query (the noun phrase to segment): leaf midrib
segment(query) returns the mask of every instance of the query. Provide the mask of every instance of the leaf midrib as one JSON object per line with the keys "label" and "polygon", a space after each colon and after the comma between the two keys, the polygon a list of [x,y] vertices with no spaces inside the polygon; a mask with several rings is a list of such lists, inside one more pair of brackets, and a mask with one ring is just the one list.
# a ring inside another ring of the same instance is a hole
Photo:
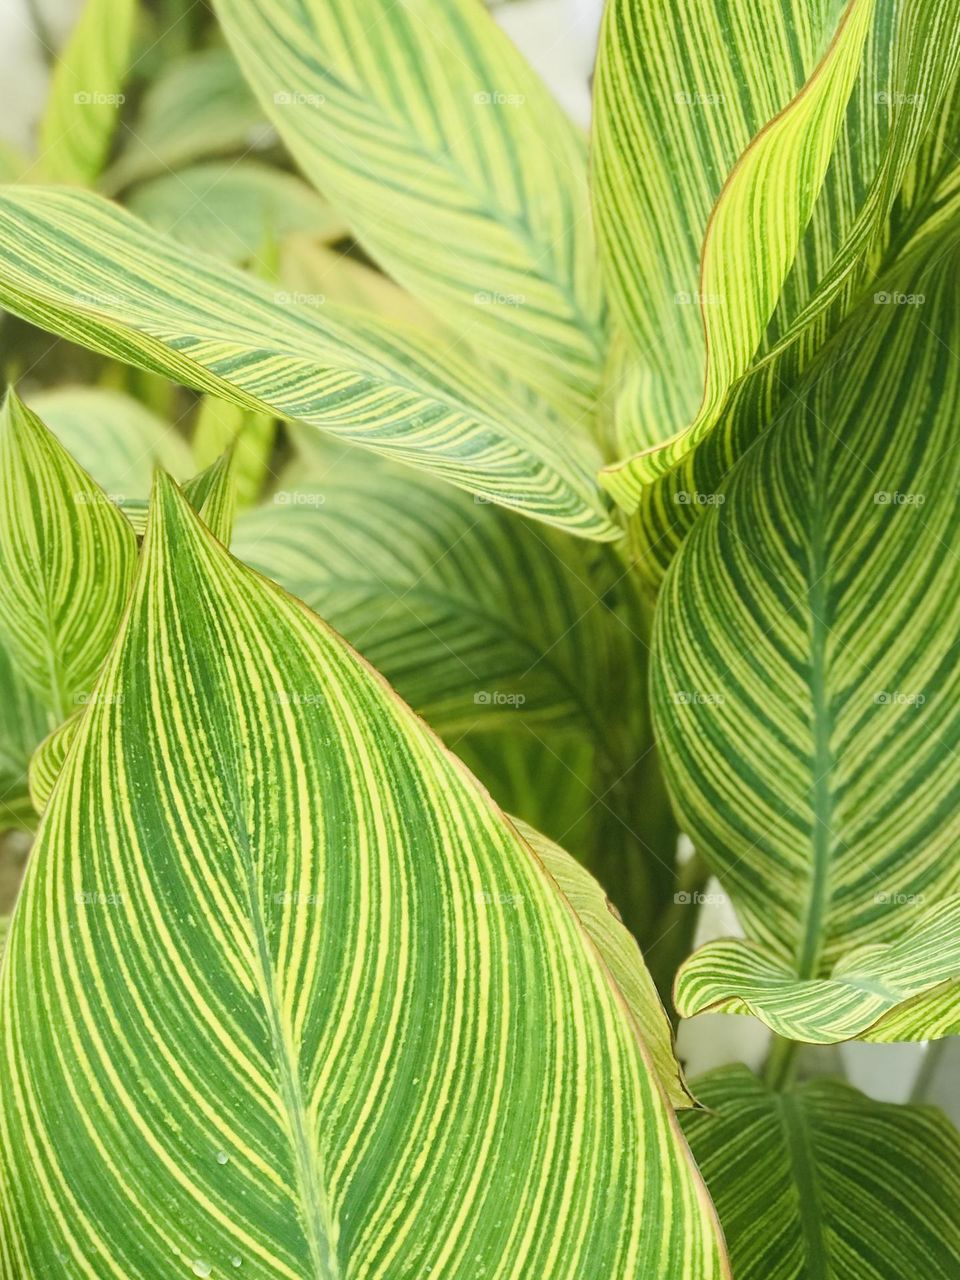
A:
{"label": "leaf midrib", "polygon": [[791,1168],[798,1194],[798,1212],[803,1245],[803,1275],[806,1280],[830,1280],[830,1261],[826,1235],[824,1214],[808,1127],[801,1099],[795,1094],[786,1092],[777,1095],[782,1130]]}

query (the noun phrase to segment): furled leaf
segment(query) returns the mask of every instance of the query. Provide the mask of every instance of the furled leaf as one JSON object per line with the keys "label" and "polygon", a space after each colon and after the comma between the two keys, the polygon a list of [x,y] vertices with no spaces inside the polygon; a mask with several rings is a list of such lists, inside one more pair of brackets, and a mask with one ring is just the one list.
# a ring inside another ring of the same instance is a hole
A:
{"label": "furled leaf", "polygon": [[195,460],[202,466],[209,465],[229,447],[233,452],[233,471],[238,505],[247,506],[257,501],[264,486],[276,435],[276,421],[271,415],[252,412],[213,396],[206,396],[201,402],[197,415],[192,444]]}
{"label": "furled leaf", "polygon": [[49,734],[38,746],[30,759],[29,770],[29,794],[32,805],[37,814],[42,814],[46,807],[71,745],[76,737],[83,711],[82,705],[66,720]]}
{"label": "furled leaf", "polygon": [[130,64],[137,7],[136,0],[84,0],[79,19],[56,65],[40,130],[40,164],[49,181],[88,185],[98,176],[106,160],[124,98],[121,90]]}
{"label": "furled leaf", "polygon": [[179,479],[185,479],[193,469],[189,446],[175,428],[158,417],[137,400],[119,390],[77,385],[70,385],[28,394],[28,403],[64,447],[105,492],[119,502],[129,499],[147,498],[154,468],[159,465]]}
{"label": "furled leaf", "polygon": [[235,454],[231,446],[206,468],[183,484],[183,494],[214,536],[226,546],[230,543],[236,508]]}
{"label": "furled leaf", "polygon": [[[734,8],[717,0],[614,0],[607,8],[599,58],[595,131],[595,203],[604,266],[621,323],[641,354],[650,446],[680,432],[676,441],[633,460],[628,479],[654,480],[714,424],[732,383],[746,371],[771,318],[821,187],[859,65],[875,0],[851,0],[845,5],[775,0]],[[609,481],[620,495],[615,471]]]}
{"label": "furled leaf", "polygon": [[[949,551],[960,535],[960,456],[953,443],[960,402],[959,332],[954,299],[958,250],[954,233],[930,240],[927,262],[905,261],[890,291],[861,309],[814,366],[790,416],[751,449],[686,540],[664,583],[655,626],[654,712],[666,773],[682,825],[730,895],[749,939],[760,945],[782,982],[763,997],[771,1018],[795,983],[829,978],[861,946],[904,942],[920,915],[960,893],[960,866],[952,855],[960,833],[960,778],[954,765],[960,742],[960,671],[954,653],[960,622],[960,563]],[[923,966],[947,965],[948,951],[932,950]],[[906,968],[894,985],[911,980]]]}
{"label": "furled leaf", "polygon": [[596,451],[581,434],[564,435],[553,422],[526,411],[466,356],[417,333],[328,306],[316,310],[280,299],[268,286],[164,238],[106,201],[85,193],[14,186],[0,192],[0,302],[30,320],[112,356],[148,368],[249,408],[304,420],[342,438],[431,471],[464,488],[585,537],[608,540],[617,537],[595,483]]}
{"label": "furled leaf", "polygon": [[275,137],[228,49],[212,48],[185,54],[164,66],[145,94],[140,110],[122,153],[104,177],[101,186],[112,193],[140,180],[170,173],[203,158],[227,155],[236,151],[246,151]]}
{"label": "furled leaf", "polygon": [[771,959],[763,948],[741,940],[727,939],[709,943],[694,953],[681,970],[677,981],[676,1004],[680,1015],[688,1017],[709,1010],[753,1014],[781,1036],[792,1039],[828,1043],[855,1038],[874,1040],[926,1040],[960,1033],[960,899],[953,898],[923,914],[900,935],[895,943],[867,946],[841,956],[829,977],[799,981],[788,967]]}
{"label": "furled leaf", "polygon": [[28,788],[28,763],[35,748],[50,728],[47,712],[42,704],[13,666],[4,645],[0,643],[0,831],[33,827],[35,818]]}
{"label": "furled leaf", "polygon": [[57,719],[65,719],[80,698],[88,695],[119,623],[136,562],[136,543],[132,530],[110,499],[70,457],[38,417],[10,390],[0,412],[0,637],[20,675]]}
{"label": "furled leaf", "polygon": [[512,727],[517,723],[581,727],[605,750],[612,742],[602,707],[609,704],[611,683],[629,679],[628,629],[603,598],[603,589],[623,572],[609,554],[583,544],[517,519],[510,513],[417,475],[380,464],[369,466],[353,455],[328,461],[311,484],[275,492],[270,503],[241,515],[232,546],[235,554],[306,601],[364,654],[435,729],[444,735]]}
{"label": "furled leaf", "polygon": [[279,239],[296,232],[309,233],[323,240],[339,239],[346,231],[342,218],[298,177],[253,161],[209,162],[164,175],[136,187],[125,200],[128,208],[160,232],[166,233],[186,245],[238,265],[251,261],[257,254],[267,233]]}
{"label": "furled leaf", "polygon": [[952,1280],[960,1268],[960,1227],[954,1207],[960,1194],[960,1137],[944,1116],[932,1108],[877,1103],[845,1084],[822,1080],[779,1094],[768,1091],[745,1067],[723,1068],[698,1079],[694,1086],[706,1110],[685,1113],[683,1126],[719,1211],[737,1280],[900,1280],[913,1274],[927,1280]]}
{"label": "furled leaf", "polygon": [[636,940],[625,927],[601,885],[579,862],[557,844],[515,818],[515,824],[553,877],[602,957],[635,1020],[660,1082],[671,1104],[676,1108],[690,1107],[693,1103],[675,1054],[671,1027]]}
{"label": "furled leaf", "polygon": [[592,413],[603,357],[602,312],[590,225],[584,142],[543,85],[479,3],[445,0],[276,0],[268,9],[254,0],[218,0],[215,9],[241,66],[276,128],[304,172],[346,217],[359,241],[390,274],[452,322],[464,340],[475,343],[577,419]]}
{"label": "furled leaf", "polygon": [[169,1280],[170,1275],[247,1273],[272,1278],[492,1274],[516,1280],[618,1275],[706,1280],[727,1274],[709,1204],[615,986],[550,876],[481,789],[367,665],[302,605],[232,559],[161,476],[131,607],[49,805],[13,922],[2,974],[2,1034],[7,1053],[0,1112],[4,1270],[36,1276],[72,1263],[104,1280]]}

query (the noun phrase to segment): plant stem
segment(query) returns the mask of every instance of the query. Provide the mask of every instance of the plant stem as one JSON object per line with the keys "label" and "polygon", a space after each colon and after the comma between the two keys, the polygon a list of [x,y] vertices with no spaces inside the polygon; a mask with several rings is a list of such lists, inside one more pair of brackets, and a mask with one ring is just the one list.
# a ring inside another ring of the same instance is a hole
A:
{"label": "plant stem", "polygon": [[944,1052],[949,1041],[945,1038],[932,1042],[925,1051],[909,1097],[909,1103],[914,1104],[924,1102],[930,1086],[935,1076]]}
{"label": "plant stem", "polygon": [[799,1047],[798,1042],[785,1039],[775,1035],[764,1069],[764,1080],[770,1089],[779,1092],[788,1088],[793,1081],[796,1067],[796,1054]]}

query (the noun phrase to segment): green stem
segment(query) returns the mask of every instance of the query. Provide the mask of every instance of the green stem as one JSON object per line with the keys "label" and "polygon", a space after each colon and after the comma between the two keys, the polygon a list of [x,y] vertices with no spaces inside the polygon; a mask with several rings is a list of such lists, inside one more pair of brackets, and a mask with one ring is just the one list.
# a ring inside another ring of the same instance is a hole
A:
{"label": "green stem", "polygon": [[932,1083],[949,1040],[943,1038],[931,1043],[924,1053],[909,1099],[910,1104],[917,1104],[926,1101],[927,1092]]}
{"label": "green stem", "polygon": [[764,1069],[764,1080],[771,1090],[782,1092],[792,1084],[796,1068],[796,1055],[799,1048],[799,1043],[775,1035]]}

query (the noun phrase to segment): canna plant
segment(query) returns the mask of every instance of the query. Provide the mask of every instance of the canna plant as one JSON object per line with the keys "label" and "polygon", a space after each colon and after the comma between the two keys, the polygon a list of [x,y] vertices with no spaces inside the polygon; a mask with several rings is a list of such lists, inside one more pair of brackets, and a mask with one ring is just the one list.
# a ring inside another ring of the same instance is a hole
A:
{"label": "canna plant", "polygon": [[[477,0],[214,0],[212,21],[161,4],[148,15],[91,0],[55,71],[35,161],[19,158],[0,190],[0,292],[11,386],[0,413],[0,811],[3,827],[35,833],[16,907],[0,933],[0,1277],[138,1280],[245,1275],[262,1280],[754,1280],[943,1278],[960,1272],[960,1137],[934,1107],[878,1102],[822,1072],[829,1046],[850,1041],[941,1041],[960,1032],[960,837],[958,333],[960,3],[892,0],[609,0],[600,36],[592,134],[584,139]],[[770,1031],[762,1074],[736,1064],[687,1080],[673,1042],[674,1021],[711,1011]],[[693,947],[693,925],[709,874],[734,908],[741,932]],[[32,326],[67,340],[38,362]]]}

